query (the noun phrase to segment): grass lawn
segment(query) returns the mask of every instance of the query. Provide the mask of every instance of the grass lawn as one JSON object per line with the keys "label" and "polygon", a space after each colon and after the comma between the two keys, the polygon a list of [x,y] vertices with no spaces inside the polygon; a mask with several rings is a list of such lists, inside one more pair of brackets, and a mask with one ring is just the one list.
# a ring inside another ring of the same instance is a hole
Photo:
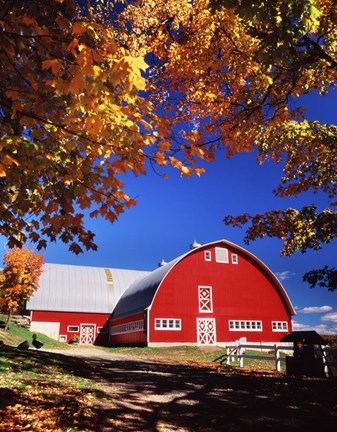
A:
{"label": "grass lawn", "polygon": [[[0,432],[17,431],[87,431],[95,430],[99,418],[98,410],[94,408],[98,406],[100,401],[106,397],[104,392],[90,380],[85,378],[85,373],[81,376],[72,374],[73,370],[78,369],[78,365],[70,360],[65,361],[63,357],[41,351],[36,351],[32,346],[32,331],[11,324],[9,331],[0,330],[0,340],[5,344],[0,350]],[[43,349],[68,349],[69,345],[60,343],[36,332],[38,341],[44,342]],[[16,350],[17,345],[25,339],[30,343],[31,349],[27,351]],[[4,316],[0,316],[2,322]]]}
{"label": "grass lawn", "polygon": [[0,431],[25,430],[29,431],[92,430],[97,423],[97,413],[93,408],[101,398],[106,396],[99,388],[94,386],[92,381],[78,376],[73,376],[71,372],[71,364],[66,364],[55,356],[48,356],[47,353],[37,352],[31,350],[19,352],[12,349],[7,349],[0,354],[0,374],[1,378],[0,399]]}

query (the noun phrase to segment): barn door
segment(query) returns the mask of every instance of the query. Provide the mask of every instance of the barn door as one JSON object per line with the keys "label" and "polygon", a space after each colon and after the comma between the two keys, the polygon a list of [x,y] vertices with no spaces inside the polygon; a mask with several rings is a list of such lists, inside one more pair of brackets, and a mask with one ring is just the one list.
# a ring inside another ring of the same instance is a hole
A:
{"label": "barn door", "polygon": [[81,344],[93,344],[95,339],[95,324],[81,324],[80,341]]}
{"label": "barn door", "polygon": [[197,324],[198,344],[201,345],[212,345],[216,343],[216,329],[215,318],[197,318]]}

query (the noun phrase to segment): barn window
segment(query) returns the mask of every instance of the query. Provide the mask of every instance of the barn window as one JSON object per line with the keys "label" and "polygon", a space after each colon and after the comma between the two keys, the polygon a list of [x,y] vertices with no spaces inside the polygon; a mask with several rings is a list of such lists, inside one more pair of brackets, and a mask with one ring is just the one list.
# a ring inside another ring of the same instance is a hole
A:
{"label": "barn window", "polygon": [[208,313],[213,311],[212,298],[212,289],[211,287],[207,287],[199,286],[198,291],[199,289],[199,312],[204,313]]}
{"label": "barn window", "polygon": [[204,253],[205,261],[211,261],[211,252],[209,251],[205,251]]}
{"label": "barn window", "polygon": [[70,332],[79,332],[79,326],[68,326],[68,327],[67,331]]}
{"label": "barn window", "polygon": [[230,320],[229,323],[229,330],[232,331],[262,331],[262,321],[242,320]]}
{"label": "barn window", "polygon": [[238,264],[238,256],[237,254],[233,254],[231,255],[232,263],[233,264]]}
{"label": "barn window", "polygon": [[272,321],[272,330],[276,332],[280,331],[281,332],[288,331],[288,325],[287,321]]}
{"label": "barn window", "polygon": [[67,342],[67,336],[65,335],[59,335],[59,342]]}
{"label": "barn window", "polygon": [[216,249],[215,247],[216,255],[216,262],[221,263],[227,263],[229,262],[228,257],[228,249],[224,248],[219,248],[218,246]]}
{"label": "barn window", "polygon": [[110,329],[110,334],[113,335],[127,333],[135,332],[144,330],[144,321],[142,320],[137,320],[139,321],[135,321],[115,326],[112,325]]}
{"label": "barn window", "polygon": [[98,327],[97,330],[97,332],[102,334],[107,333],[107,328],[105,327]]}
{"label": "barn window", "polygon": [[170,319],[164,318],[158,318],[156,319],[155,320],[155,329],[158,330],[181,330],[181,319],[169,318]]}

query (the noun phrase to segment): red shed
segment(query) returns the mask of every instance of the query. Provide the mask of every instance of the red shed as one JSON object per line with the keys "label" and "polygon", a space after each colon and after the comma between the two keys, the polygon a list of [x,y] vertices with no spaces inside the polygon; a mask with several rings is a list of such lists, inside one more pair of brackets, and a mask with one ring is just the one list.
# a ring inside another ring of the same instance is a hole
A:
{"label": "red shed", "polygon": [[224,345],[244,337],[250,342],[278,342],[283,336],[292,331],[291,316],[296,314],[282,285],[272,271],[255,256],[243,248],[228,241],[222,240],[204,245],[195,245],[188,253],[166,264],[131,284],[118,301],[110,317],[109,333],[111,346],[127,344],[155,346],[176,345]]}

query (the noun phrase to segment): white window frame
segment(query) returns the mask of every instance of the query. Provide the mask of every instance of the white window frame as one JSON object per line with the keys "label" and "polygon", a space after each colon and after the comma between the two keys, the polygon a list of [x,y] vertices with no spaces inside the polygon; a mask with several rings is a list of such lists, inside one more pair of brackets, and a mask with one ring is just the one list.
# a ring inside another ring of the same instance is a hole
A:
{"label": "white window frame", "polygon": [[236,254],[232,254],[231,257],[232,264],[237,265],[238,263],[238,255]]}
{"label": "white window frame", "polygon": [[138,321],[134,321],[114,326],[115,325],[111,325],[110,330],[110,335],[114,335],[142,331],[144,330],[144,320],[136,320]]}
{"label": "white window frame", "polygon": [[[213,311],[213,304],[212,291],[212,287],[210,286],[198,286],[198,295],[199,309],[199,313],[212,313]],[[202,290],[209,290],[209,302],[210,306],[209,308],[205,308],[202,304],[203,303],[203,299],[201,298],[200,294]]]}
{"label": "white window frame", "polygon": [[182,327],[182,324],[181,319],[177,318],[155,318],[154,322],[155,324],[155,330],[160,330],[177,331],[181,331]]}
{"label": "white window frame", "polygon": [[229,256],[228,249],[226,248],[215,247],[216,262],[219,263],[223,263],[228,264],[229,262]]}
{"label": "white window frame", "polygon": [[207,250],[205,252],[204,250],[204,255],[205,261],[211,261],[212,259],[211,255],[211,251]]}
{"label": "white window frame", "polygon": [[[80,329],[79,330],[79,326],[73,325],[68,325],[67,330],[67,332],[72,333],[79,333]],[[73,329],[76,328],[76,330]],[[70,329],[73,328],[72,330]]]}
{"label": "white window frame", "polygon": [[263,328],[261,320],[230,320],[228,321],[229,331],[239,331],[258,332],[262,332]]}
{"label": "white window frame", "polygon": [[67,335],[59,335],[59,340],[58,338],[59,342],[67,342]]}
{"label": "white window frame", "polygon": [[275,332],[288,332],[288,322],[286,321],[272,321],[272,331]]}

